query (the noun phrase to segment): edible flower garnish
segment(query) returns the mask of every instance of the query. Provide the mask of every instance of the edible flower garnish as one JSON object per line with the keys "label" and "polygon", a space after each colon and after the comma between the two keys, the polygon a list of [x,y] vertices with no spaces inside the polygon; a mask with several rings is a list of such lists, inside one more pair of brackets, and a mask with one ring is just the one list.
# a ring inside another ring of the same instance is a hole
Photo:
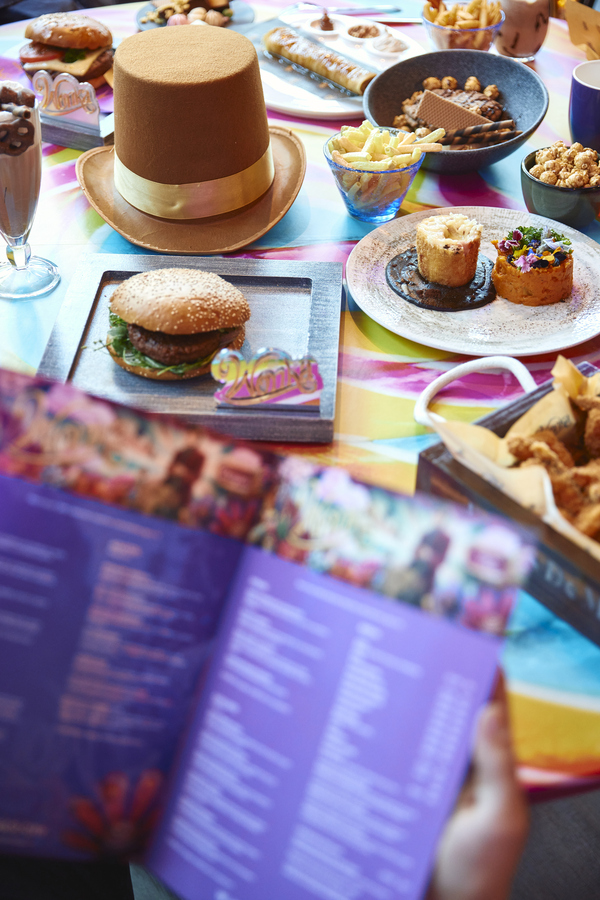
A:
{"label": "edible flower garnish", "polygon": [[509,233],[505,238],[495,242],[499,252],[506,256],[509,263],[520,269],[524,274],[534,269],[560,265],[573,251],[570,240],[547,226],[537,228],[533,226],[524,226]]}
{"label": "edible flower garnish", "polygon": [[502,253],[507,254],[512,250],[517,248],[523,236],[521,232],[517,228],[512,232],[512,236],[498,242],[498,248]]}
{"label": "edible flower garnish", "polygon": [[516,259],[515,266],[521,269],[521,271],[525,273],[530,271],[532,269],[537,258],[534,253],[530,252],[529,254],[523,255]]}

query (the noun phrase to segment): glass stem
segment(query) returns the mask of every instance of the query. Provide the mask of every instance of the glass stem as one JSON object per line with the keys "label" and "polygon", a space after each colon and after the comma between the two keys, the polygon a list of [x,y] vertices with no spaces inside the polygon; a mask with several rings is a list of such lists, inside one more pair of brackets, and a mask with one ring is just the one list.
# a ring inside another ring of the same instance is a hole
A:
{"label": "glass stem", "polygon": [[16,245],[8,245],[6,251],[9,262],[18,270],[23,270],[27,268],[31,255],[31,250],[29,244],[25,241],[24,243]]}

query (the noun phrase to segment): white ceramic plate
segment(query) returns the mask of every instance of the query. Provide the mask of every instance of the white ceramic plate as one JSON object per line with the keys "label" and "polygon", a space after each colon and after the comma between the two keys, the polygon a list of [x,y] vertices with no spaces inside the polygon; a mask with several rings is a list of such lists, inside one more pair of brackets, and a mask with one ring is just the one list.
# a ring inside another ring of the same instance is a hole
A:
{"label": "white ceramic plate", "polygon": [[[328,84],[317,76],[313,77],[295,69],[291,63],[267,57],[264,53],[261,42],[262,33],[257,28],[256,35],[252,32],[247,34],[257,47],[266,107],[272,110],[304,118],[348,119],[364,117],[362,97],[356,96]],[[406,49],[392,56],[374,53],[365,45],[369,42],[346,41],[341,34],[322,33],[323,37],[310,33],[311,39],[326,46],[341,55],[348,55],[352,60],[370,70],[378,73],[396,62],[425,52],[420,44],[405,34],[393,31],[405,43]],[[307,32],[311,22],[319,18],[319,11],[316,7],[314,13],[294,12],[282,14],[279,19],[292,28],[300,28]],[[373,21],[351,16],[335,16],[336,22],[341,24],[343,28],[362,22]],[[375,22],[384,33],[386,27]]]}
{"label": "white ceramic plate", "polygon": [[558,222],[515,210],[485,207],[456,207],[440,210],[439,214],[462,213],[484,225],[480,250],[494,262],[497,254],[490,240],[504,238],[508,231],[523,225],[549,225],[572,240],[574,247],[574,288],[569,300],[545,307],[520,306],[498,297],[489,305],[473,310],[445,313],[426,310],[404,300],[388,286],[385,272],[388,262],[399,253],[415,244],[417,223],[437,211],[430,210],[395,219],[374,230],[356,245],[349,257],[346,270],[347,282],[352,298],[365,313],[392,332],[424,345],[456,353],[475,356],[505,355],[526,356],[551,353],[582,343],[600,333],[600,247],[595,241],[581,233]]}

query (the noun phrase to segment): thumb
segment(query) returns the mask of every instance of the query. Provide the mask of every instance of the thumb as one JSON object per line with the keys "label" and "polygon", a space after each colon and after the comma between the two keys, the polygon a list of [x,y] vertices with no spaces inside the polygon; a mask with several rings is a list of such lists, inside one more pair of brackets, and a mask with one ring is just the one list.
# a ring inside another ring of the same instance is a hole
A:
{"label": "thumb", "polygon": [[474,765],[472,790],[475,801],[488,816],[498,822],[499,831],[512,833],[516,841],[524,839],[528,824],[528,814],[526,801],[516,777],[514,757],[512,749],[507,705],[503,699],[488,704],[484,709],[479,719],[473,758]]}

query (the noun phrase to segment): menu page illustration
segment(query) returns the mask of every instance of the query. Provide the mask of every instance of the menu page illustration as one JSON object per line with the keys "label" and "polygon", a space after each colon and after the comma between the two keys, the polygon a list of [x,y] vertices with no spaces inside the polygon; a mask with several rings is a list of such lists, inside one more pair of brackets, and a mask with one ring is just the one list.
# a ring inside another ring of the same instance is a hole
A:
{"label": "menu page illustration", "polygon": [[489,693],[497,666],[499,640],[462,629],[371,593],[248,548],[230,592],[230,606],[168,806],[147,862],[185,900],[254,900],[258,897],[303,900],[313,897],[325,900],[419,898],[425,887],[437,838],[463,778],[477,712]]}

